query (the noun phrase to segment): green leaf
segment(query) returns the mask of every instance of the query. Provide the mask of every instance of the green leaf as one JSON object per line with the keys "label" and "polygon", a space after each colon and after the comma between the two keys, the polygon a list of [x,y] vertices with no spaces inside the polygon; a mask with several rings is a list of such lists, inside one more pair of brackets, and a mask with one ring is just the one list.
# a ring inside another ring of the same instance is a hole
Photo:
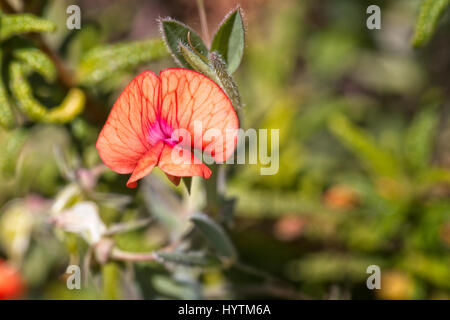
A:
{"label": "green leaf", "polygon": [[232,261],[236,259],[237,255],[236,251],[231,241],[225,232],[223,228],[208,216],[202,213],[196,213],[190,218],[203,235],[210,243],[216,251],[219,256],[228,260]]}
{"label": "green leaf", "polygon": [[143,41],[100,46],[88,51],[82,58],[79,67],[77,78],[80,84],[87,85],[95,84],[104,80],[112,76],[116,72],[130,69],[144,63],[165,57],[168,53],[162,40],[155,40],[151,40]]}
{"label": "green leaf", "polygon": [[30,68],[18,62],[14,62],[10,64],[11,86],[11,90],[21,109],[31,120],[50,123],[65,123],[70,121],[83,111],[85,99],[84,92],[77,88],[72,88],[60,105],[49,110],[34,98],[31,87],[27,81],[26,76],[30,70]]}
{"label": "green leaf", "polygon": [[245,31],[241,9],[237,8],[235,11],[230,12],[221,24],[214,37],[211,47],[211,51],[217,51],[227,63],[227,70],[231,75],[238,68],[241,62],[244,50],[245,40]]}
{"label": "green leaf", "polygon": [[182,179],[185,185],[189,195],[191,192],[192,181],[192,177],[183,177]]}
{"label": "green leaf", "polygon": [[404,269],[436,286],[445,288],[450,289],[450,283],[445,280],[450,278],[450,269],[448,268],[449,258],[437,257],[434,255],[426,255],[419,252],[410,253],[401,260],[401,265]]}
{"label": "green leaf", "polygon": [[227,67],[222,58],[215,51],[209,54],[210,63],[220,81],[219,83],[218,83],[228,96],[230,99],[233,105],[236,110],[241,107],[241,100],[238,88],[233,78],[227,70]]}
{"label": "green leaf", "polygon": [[[200,290],[200,286],[197,285],[198,282],[190,281],[185,279],[185,278],[173,276],[172,274],[166,275],[156,274],[152,273],[147,279],[151,279],[151,284],[152,292],[156,291],[158,294],[158,296],[169,297],[173,299],[188,300],[197,300],[202,298],[203,296]],[[152,298],[155,296],[153,294]]]}
{"label": "green leaf", "polygon": [[143,181],[141,189],[146,206],[149,211],[170,233],[172,237],[181,237],[185,231],[186,225],[186,221],[180,218],[180,214],[185,209],[180,198],[169,185],[162,178],[155,176],[149,176]]}
{"label": "green leaf", "polygon": [[17,159],[19,158],[22,149],[25,144],[27,137],[27,132],[23,129],[16,129],[10,131],[1,145],[2,155],[0,159],[0,172],[3,177],[13,177],[16,171],[16,167],[18,163]]}
{"label": "green leaf", "polygon": [[55,80],[57,72],[55,67],[51,59],[44,53],[40,50],[36,48],[30,47],[20,48],[14,50],[14,56],[19,60],[20,60],[28,65],[34,70],[43,76],[47,81],[51,82]]}
{"label": "green leaf", "polygon": [[14,115],[12,111],[12,107],[9,101],[2,79],[0,79],[0,125],[4,128],[9,129],[15,126],[15,119]]}
{"label": "green leaf", "polygon": [[330,216],[326,210],[319,204],[304,196],[299,196],[298,191],[286,191],[262,190],[255,188],[237,187],[229,186],[227,189],[227,195],[236,197],[238,199],[236,205],[236,215],[240,217],[253,218],[261,217],[271,219],[280,217],[287,212],[295,212],[304,216],[308,216],[310,212],[314,212],[316,218],[325,220],[329,223],[338,217],[334,214]]}
{"label": "green leaf", "polygon": [[237,86],[232,77],[227,71],[225,63],[217,53],[213,52],[209,54],[210,63],[208,63],[188,46],[180,42],[179,45],[179,50],[185,60],[189,65],[190,68],[203,74],[218,84],[227,95],[236,109],[241,107],[240,97]]}
{"label": "green leaf", "polygon": [[212,67],[205,60],[192,50],[189,46],[184,44],[180,42],[179,45],[179,50],[184,59],[188,64],[190,68],[203,74],[215,82],[220,86],[222,85],[219,78]]}
{"label": "green leaf", "polygon": [[170,252],[157,252],[156,254],[158,258],[165,262],[173,263],[187,266],[210,267],[218,267],[222,264],[218,260],[218,259],[211,255],[209,255],[204,252],[188,252],[184,253]]}
{"label": "green leaf", "polygon": [[397,159],[387,151],[378,146],[368,134],[350,122],[344,115],[336,114],[331,117],[329,121],[329,128],[336,138],[351,150],[354,154],[358,156],[363,163],[373,174],[388,177],[393,177],[398,175],[399,171],[399,167]]}
{"label": "green leaf", "polygon": [[77,88],[71,88],[64,99],[59,106],[51,109],[43,119],[44,122],[59,123],[68,123],[83,111],[85,103],[85,94],[81,89]]}
{"label": "green leaf", "polygon": [[4,40],[12,36],[19,34],[33,32],[50,32],[56,30],[56,25],[52,22],[48,20],[40,18],[30,14],[18,14],[10,15],[4,14],[0,16],[0,40]]}
{"label": "green leaf", "polygon": [[438,183],[450,183],[450,170],[444,168],[432,167],[428,168],[427,166],[420,174],[418,178],[419,184],[422,187],[428,187],[434,185]]}
{"label": "green leaf", "polygon": [[27,71],[23,64],[17,62],[13,62],[10,66],[11,88],[12,93],[15,97],[17,99],[19,108],[33,120],[40,120],[44,117],[48,110],[38,102],[33,96],[31,87],[28,83],[26,76]]}
{"label": "green leaf", "polygon": [[160,28],[162,36],[169,50],[172,54],[174,59],[181,67],[190,68],[190,65],[183,56],[179,49],[179,43],[189,44],[195,51],[204,57],[207,57],[208,53],[208,50],[206,46],[203,42],[200,36],[193,30],[184,24],[178,21],[169,18],[165,18],[160,20]]}
{"label": "green leaf", "polygon": [[101,270],[103,283],[103,299],[108,300],[116,300],[121,299],[122,294],[121,289],[121,274],[119,265],[113,262],[109,262],[101,266]]}
{"label": "green leaf", "polygon": [[347,281],[351,280],[359,282],[366,279],[366,270],[368,265],[372,264],[382,265],[383,261],[379,259],[369,258],[364,256],[360,256],[350,253],[346,254],[322,251],[322,252],[305,255],[302,259],[294,260],[291,265],[292,269],[292,276],[297,280],[302,280],[306,282],[333,281]]}
{"label": "green leaf", "polygon": [[15,119],[10,102],[7,95],[6,89],[4,85],[2,77],[1,78],[2,72],[1,68],[2,64],[2,52],[0,49],[0,125],[5,128],[9,129],[15,126]]}
{"label": "green leaf", "polygon": [[405,155],[406,159],[414,169],[425,169],[428,165],[431,158],[434,145],[437,126],[439,118],[436,108],[436,103],[425,108],[414,118],[412,123],[408,129],[406,134],[405,145]]}
{"label": "green leaf", "polygon": [[439,18],[450,4],[450,0],[424,0],[422,3],[418,19],[416,26],[414,35],[412,40],[413,46],[418,47],[425,45],[431,38],[436,29]]}

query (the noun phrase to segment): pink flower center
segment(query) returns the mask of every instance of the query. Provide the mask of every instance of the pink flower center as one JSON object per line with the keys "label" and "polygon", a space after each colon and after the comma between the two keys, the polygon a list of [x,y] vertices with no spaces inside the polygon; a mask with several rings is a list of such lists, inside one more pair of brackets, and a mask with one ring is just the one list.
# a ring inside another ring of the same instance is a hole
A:
{"label": "pink flower center", "polygon": [[172,139],[172,134],[173,130],[167,122],[162,119],[158,118],[152,125],[149,129],[147,138],[151,145],[154,145],[161,141],[171,146],[175,146],[179,141]]}

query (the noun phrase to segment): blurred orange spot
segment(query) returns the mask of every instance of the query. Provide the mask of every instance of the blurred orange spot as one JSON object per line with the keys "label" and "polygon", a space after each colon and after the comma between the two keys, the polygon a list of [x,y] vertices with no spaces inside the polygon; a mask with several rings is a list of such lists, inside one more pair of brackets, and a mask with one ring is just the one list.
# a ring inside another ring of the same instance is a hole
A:
{"label": "blurred orange spot", "polygon": [[0,300],[8,300],[19,299],[23,295],[25,287],[24,283],[21,276],[17,270],[12,266],[1,260],[0,261]]}
{"label": "blurred orange spot", "polygon": [[347,186],[343,185],[336,185],[327,190],[324,195],[324,202],[327,207],[334,210],[349,210],[353,208],[357,205],[359,201],[359,197],[357,193],[352,189]]}
{"label": "blurred orange spot", "polygon": [[410,277],[406,274],[402,272],[398,271],[388,271],[382,272],[381,279],[381,289],[377,291],[379,298],[389,300],[397,300],[412,299],[413,297],[415,287],[413,282]]}
{"label": "blurred orange spot", "polygon": [[289,241],[299,237],[302,233],[307,222],[302,218],[297,216],[289,215],[283,217],[278,220],[274,227],[274,232],[276,237],[281,240],[285,241]]}

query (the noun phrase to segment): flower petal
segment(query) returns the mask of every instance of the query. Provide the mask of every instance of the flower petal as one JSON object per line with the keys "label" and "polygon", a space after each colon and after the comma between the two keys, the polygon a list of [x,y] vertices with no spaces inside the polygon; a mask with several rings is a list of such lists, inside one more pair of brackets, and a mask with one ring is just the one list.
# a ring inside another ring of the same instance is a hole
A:
{"label": "flower petal", "polygon": [[160,141],[154,146],[146,153],[144,155],[138,162],[131,176],[127,182],[127,187],[132,188],[137,188],[137,180],[138,180],[149,174],[158,163],[160,157],[164,146],[164,142]]}
{"label": "flower petal", "polygon": [[98,138],[96,147],[103,162],[111,169],[121,174],[133,172],[140,158],[152,147],[147,138],[147,133],[152,123],[154,123],[160,99],[160,81],[158,77],[150,71],[145,71],[136,77],[124,90],[115,103],[107,120]]}
{"label": "flower petal", "polygon": [[211,170],[197,158],[188,150],[184,149],[177,145],[173,146],[165,144],[159,159],[158,166],[168,175],[180,177],[193,176],[200,176],[207,179],[211,176]]}
{"label": "flower petal", "polygon": [[[161,116],[173,129],[186,129],[191,136],[191,147],[203,150],[207,148],[215,150],[211,154],[217,162],[223,162],[233,153],[237,142],[238,117],[228,97],[217,84],[205,76],[192,70],[175,68],[163,70],[160,74],[162,98]],[[214,128],[220,137],[208,135],[207,131]],[[196,121],[201,127],[197,135],[194,131],[194,125]]]}

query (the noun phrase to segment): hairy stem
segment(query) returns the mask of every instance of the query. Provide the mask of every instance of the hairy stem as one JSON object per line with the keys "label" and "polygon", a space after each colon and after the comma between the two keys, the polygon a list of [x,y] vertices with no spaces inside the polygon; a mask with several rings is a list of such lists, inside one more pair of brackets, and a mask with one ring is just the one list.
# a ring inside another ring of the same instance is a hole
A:
{"label": "hairy stem", "polygon": [[121,250],[117,248],[114,248],[111,253],[110,257],[115,260],[130,261],[136,262],[143,261],[155,261],[157,258],[156,252],[145,253],[141,253],[129,252]]}
{"label": "hairy stem", "polygon": [[118,233],[122,233],[131,231],[142,228],[148,225],[152,222],[152,218],[146,218],[148,219],[144,219],[127,223],[122,223],[116,224],[111,226],[106,233],[106,235],[112,235]]}

